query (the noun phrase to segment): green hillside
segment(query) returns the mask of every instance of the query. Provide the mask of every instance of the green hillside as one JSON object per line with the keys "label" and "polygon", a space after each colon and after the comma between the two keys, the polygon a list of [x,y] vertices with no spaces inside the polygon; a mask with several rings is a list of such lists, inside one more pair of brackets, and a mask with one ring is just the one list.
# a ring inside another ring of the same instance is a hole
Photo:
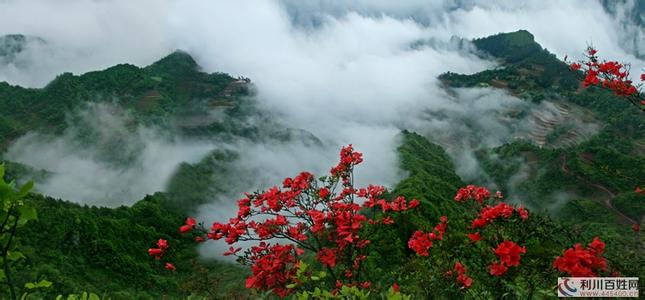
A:
{"label": "green hillside", "polygon": [[[555,208],[554,215],[568,221],[573,214],[579,220],[628,225],[639,222],[645,212],[641,209],[625,209],[624,204],[611,204],[616,195],[633,193],[634,189],[645,182],[645,160],[643,156],[645,149],[645,121],[637,109],[614,96],[611,92],[598,88],[580,89],[576,74],[569,70],[568,66],[537,44],[529,32],[521,30],[513,33],[504,33],[472,41],[482,52],[500,60],[501,67],[472,74],[445,73],[440,78],[449,88],[468,87],[489,87],[502,89],[513,95],[534,103],[547,101],[572,109],[579,109],[602,123],[598,133],[583,141],[562,147],[542,147],[529,140],[523,139],[492,149],[480,151],[479,155],[487,172],[504,192],[518,194],[527,205],[539,210]],[[592,214],[580,213],[578,206],[583,204],[599,210],[609,209],[613,216],[598,217]],[[517,186],[509,187],[510,178],[528,165],[527,178]],[[556,126],[551,130],[551,135],[576,134],[569,128]],[[575,201],[562,203],[552,194],[557,191]],[[628,211],[634,218],[624,218]]]}

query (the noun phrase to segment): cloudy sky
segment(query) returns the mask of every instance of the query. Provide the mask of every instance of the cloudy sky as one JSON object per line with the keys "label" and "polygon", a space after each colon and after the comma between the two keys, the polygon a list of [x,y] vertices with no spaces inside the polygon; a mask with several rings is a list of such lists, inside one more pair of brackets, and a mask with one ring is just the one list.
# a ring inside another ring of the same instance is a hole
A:
{"label": "cloudy sky", "polygon": [[[467,43],[458,43],[461,38],[469,39],[522,29],[529,30],[538,42],[561,58],[566,54],[576,59],[590,43],[598,48],[602,56],[631,63],[634,70],[644,69],[645,40],[643,27],[635,24],[632,17],[635,1],[619,2],[609,13],[599,2],[579,0],[563,1],[426,1],[353,0],[349,1],[314,0],[216,1],[97,1],[70,1],[0,0],[0,34],[23,34],[44,39],[46,43],[33,42],[11,63],[0,68],[0,80],[29,87],[41,87],[62,72],[82,73],[124,63],[146,66],[178,48],[190,53],[207,72],[219,71],[251,78],[258,89],[258,101],[262,107],[276,115],[285,126],[308,130],[325,142],[325,147],[313,149],[303,145],[258,145],[238,144],[247,170],[265,170],[266,175],[239,189],[252,189],[300,170],[325,171],[333,162],[341,145],[352,143],[366,155],[366,162],[362,172],[363,182],[372,182],[393,186],[404,174],[398,171],[396,154],[397,134],[402,128],[415,130],[438,142],[449,140],[448,150],[458,164],[458,173],[468,179],[478,176],[478,166],[471,152],[479,147],[499,145],[509,138],[515,130],[496,118],[496,112],[528,106],[526,102],[499,91],[485,89],[465,90],[452,97],[438,87],[436,76],[447,71],[471,73],[494,67],[496,63],[475,57]],[[63,177],[41,185],[45,192],[77,201],[111,206],[135,201],[145,194],[161,190],[179,161],[196,161],[213,147],[212,143],[193,143],[162,140],[149,129],[143,128],[131,136],[155,156],[143,155],[136,170],[110,170],[93,160],[87,149],[76,149],[63,139],[47,140],[29,135],[13,148],[12,158],[52,170]],[[134,185],[144,188],[120,193],[127,199],[107,200],[105,195],[116,186],[146,178],[145,174],[158,174]],[[64,192],[54,187],[84,179],[88,173],[103,174],[101,182],[83,180],[80,184],[86,193]],[[478,131],[462,126],[465,120],[476,119]],[[44,148],[48,149],[47,160],[35,160]],[[432,112],[442,112],[448,119],[431,118]],[[417,41],[426,41],[423,47],[409,47]]]}

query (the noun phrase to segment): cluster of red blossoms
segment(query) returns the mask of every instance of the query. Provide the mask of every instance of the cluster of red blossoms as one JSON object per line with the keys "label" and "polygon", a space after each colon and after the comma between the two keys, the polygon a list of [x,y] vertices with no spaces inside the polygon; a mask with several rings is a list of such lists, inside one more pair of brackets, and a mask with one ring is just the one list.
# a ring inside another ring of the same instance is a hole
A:
{"label": "cluster of red blossoms", "polygon": [[[290,293],[295,282],[294,274],[298,269],[305,250],[315,253],[315,258],[339,285],[369,287],[370,283],[359,279],[362,263],[366,258],[367,248],[370,244],[368,224],[394,224],[391,213],[401,213],[421,205],[417,200],[408,201],[402,196],[389,201],[384,198],[385,187],[371,185],[365,188],[355,188],[352,183],[353,168],[363,161],[361,153],[357,152],[350,145],[341,149],[339,164],[331,169],[329,177],[317,181],[311,173],[303,172],[293,178],[286,178],[280,187],[275,186],[265,191],[247,194],[245,198],[238,200],[238,214],[226,223],[214,222],[209,230],[197,225],[194,219],[188,218],[179,231],[183,233],[191,232],[201,239],[224,240],[231,245],[241,241],[259,241],[258,245],[253,246],[239,254],[241,247],[232,247],[223,254],[238,256],[242,262],[251,265],[252,275],[247,278],[246,287],[272,291],[282,298]],[[441,238],[445,229],[445,216],[442,223],[435,228]],[[288,244],[270,243],[281,240]]]}
{"label": "cluster of red blossoms", "polygon": [[[639,89],[629,78],[630,73],[629,66],[615,61],[600,61],[597,55],[597,50],[592,47],[588,47],[586,53],[587,61],[578,63],[576,62],[570,64],[571,70],[582,70],[585,75],[583,82],[583,87],[588,87],[594,85],[610,89],[615,95],[628,98],[629,101],[637,105],[639,101],[641,105],[645,105],[645,100],[629,99],[630,97],[639,98]],[[645,74],[641,74],[640,80],[645,82]]]}
{"label": "cluster of red blossoms", "polygon": [[525,208],[521,207],[517,208],[517,209],[512,206],[502,202],[493,207],[486,205],[488,206],[483,207],[478,217],[473,220],[471,226],[473,229],[478,228],[484,228],[488,224],[492,223],[495,219],[502,218],[509,219],[515,210],[524,221],[528,218],[528,212]]}
{"label": "cluster of red blossoms", "polygon": [[456,278],[455,279],[457,283],[459,283],[462,289],[466,289],[471,287],[473,283],[473,279],[467,275],[467,271],[465,266],[463,266],[460,262],[456,262],[454,266],[454,273],[452,269],[448,271],[444,274],[448,277],[452,277],[455,273],[456,274]]}
{"label": "cluster of red blossoms", "polygon": [[409,240],[408,243],[408,247],[416,252],[420,256],[429,256],[429,249],[433,246],[433,241],[438,240],[443,240],[443,236],[447,227],[447,216],[441,216],[439,224],[435,226],[432,232],[428,233],[424,233],[423,231],[417,230]]}
{"label": "cluster of red blossoms", "polygon": [[585,249],[579,243],[568,249],[559,257],[553,262],[553,266],[560,271],[568,273],[572,277],[596,277],[599,271],[604,271],[606,267],[606,261],[603,255],[605,243],[596,237]]}
{"label": "cluster of red blossoms", "polygon": [[[169,247],[166,239],[159,239],[157,242],[157,248],[149,248],[148,251],[149,255],[153,257],[158,260],[162,258],[168,249]],[[176,269],[174,265],[170,263],[166,262],[165,264],[165,268],[169,270],[173,271]]]}
{"label": "cluster of red blossoms", "polygon": [[499,260],[498,262],[494,262],[489,266],[490,274],[494,276],[501,276],[507,272],[508,268],[514,266],[518,266],[520,262],[520,255],[526,253],[526,248],[518,245],[511,241],[505,240],[493,251],[498,256]]}
{"label": "cluster of red blossoms", "polygon": [[457,192],[456,196],[454,198],[455,201],[460,202],[464,202],[468,200],[476,200],[479,204],[483,204],[483,200],[490,198],[490,192],[486,188],[473,185],[469,185],[464,188],[460,188]]}

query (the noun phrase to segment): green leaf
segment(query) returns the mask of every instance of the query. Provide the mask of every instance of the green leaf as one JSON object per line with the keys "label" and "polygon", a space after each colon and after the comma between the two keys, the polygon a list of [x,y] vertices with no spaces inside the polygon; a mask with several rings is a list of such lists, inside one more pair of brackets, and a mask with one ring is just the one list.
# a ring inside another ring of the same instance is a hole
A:
{"label": "green leaf", "polygon": [[294,283],[290,284],[285,287],[288,289],[292,289],[296,287],[297,285]]}
{"label": "green leaf", "polygon": [[97,294],[91,293],[89,293],[89,300],[100,300],[100,298]]}
{"label": "green leaf", "polygon": [[34,185],[34,182],[32,181],[28,181],[30,182],[25,183],[20,189],[18,196],[21,198],[27,195]]}
{"label": "green leaf", "polygon": [[21,252],[15,251],[11,251],[7,253],[7,258],[11,261],[15,261],[19,259],[25,258],[25,257]]}
{"label": "green leaf", "polygon": [[37,212],[35,208],[30,206],[24,205],[18,209],[20,216],[21,220],[23,220],[23,224],[31,220],[36,220],[37,218]]}
{"label": "green leaf", "polygon": [[52,284],[52,282],[45,280],[41,280],[41,281],[34,283],[29,283],[25,284],[25,286],[27,289],[46,288],[50,287]]}

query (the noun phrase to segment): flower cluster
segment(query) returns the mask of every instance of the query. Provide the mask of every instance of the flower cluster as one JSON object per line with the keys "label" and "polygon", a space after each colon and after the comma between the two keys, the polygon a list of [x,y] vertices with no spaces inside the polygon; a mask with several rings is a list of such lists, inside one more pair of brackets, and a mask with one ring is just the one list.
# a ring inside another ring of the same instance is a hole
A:
{"label": "flower cluster", "polygon": [[[460,188],[457,192],[456,196],[454,198],[455,201],[460,202],[464,202],[468,200],[474,200],[483,205],[484,200],[489,198],[490,194],[489,190],[483,187],[479,187],[474,185],[469,185],[464,188]],[[501,194],[500,195],[501,198]]]}
{"label": "flower cluster", "polygon": [[[581,62],[575,62],[570,64],[570,68],[575,71],[582,70],[584,73],[584,79],[582,83],[583,87],[596,86],[601,86],[610,90],[617,96],[628,98],[631,103],[638,105],[639,100],[641,105],[645,105],[645,102],[639,96],[639,86],[635,85],[629,78],[630,73],[629,66],[615,61],[600,61],[597,55],[597,50],[592,47],[588,47],[586,53],[587,61]],[[645,82],[645,74],[641,74],[640,80]]]}
{"label": "flower cluster", "polygon": [[189,232],[195,228],[196,224],[196,220],[194,218],[188,217],[190,218],[187,218],[184,225],[179,228],[179,230],[181,233],[185,233]]}
{"label": "flower cluster", "polygon": [[429,250],[433,245],[433,241],[438,240],[443,240],[444,233],[447,227],[447,216],[441,216],[440,223],[436,225],[432,232],[428,233],[424,233],[423,231],[417,230],[409,240],[407,246],[421,256],[429,256]]}
{"label": "flower cluster", "polygon": [[455,273],[456,274],[456,278],[455,279],[457,283],[459,283],[462,289],[466,289],[471,287],[473,283],[473,279],[467,275],[467,271],[466,267],[461,264],[460,262],[456,262],[453,267],[454,271],[450,270],[444,274],[448,277],[452,277]]}
{"label": "flower cluster", "polygon": [[518,266],[520,262],[520,255],[526,253],[526,248],[522,247],[511,241],[506,240],[501,243],[498,246],[493,252],[498,256],[499,261],[493,262],[489,267],[491,275],[496,276],[501,276],[507,272],[508,268],[514,266]]}
{"label": "flower cluster", "polygon": [[552,265],[559,271],[568,273],[571,277],[597,277],[598,271],[605,270],[606,266],[606,261],[603,255],[605,244],[597,237],[584,249],[579,243],[574,245],[574,247],[566,250],[565,251],[562,256],[556,258]]}
{"label": "flower cluster", "polygon": [[149,255],[153,257],[158,260],[162,258],[168,248],[168,245],[167,240],[163,239],[159,239],[157,242],[157,248],[149,248],[148,251]]}
{"label": "flower cluster", "polygon": [[473,229],[478,228],[483,228],[487,225],[491,223],[496,219],[501,218],[509,219],[513,214],[516,210],[520,217],[524,220],[528,218],[528,212],[525,208],[521,207],[516,209],[512,206],[508,204],[501,202],[495,206],[487,206],[483,207],[478,217],[473,220],[471,226]]}
{"label": "flower cluster", "polygon": [[[370,283],[359,279],[362,263],[367,257],[367,248],[370,244],[368,225],[387,225],[395,223],[391,213],[402,213],[419,206],[420,202],[414,199],[409,201],[402,197],[397,197],[390,201],[384,198],[385,187],[370,185],[364,188],[354,188],[353,183],[353,167],[363,162],[362,155],[350,145],[340,150],[340,162],[330,170],[330,176],[316,180],[313,174],[305,172],[284,180],[281,187],[275,186],[265,191],[245,194],[244,198],[237,201],[238,209],[236,216],[223,223],[214,222],[210,228],[202,227],[189,217],[179,231],[185,233],[192,231],[197,235],[196,240],[223,240],[232,246],[223,254],[237,256],[240,261],[251,266],[252,275],[247,278],[246,287],[269,290],[282,297],[290,293],[295,286],[294,275],[306,250],[313,252],[315,258],[339,285],[369,287]],[[442,216],[442,221],[431,235],[442,239],[447,220]],[[233,245],[242,241],[256,241],[260,243],[243,251]],[[286,245],[275,241],[287,241]]]}
{"label": "flower cluster", "polygon": [[247,288],[269,289],[282,298],[290,292],[286,287],[292,280],[299,266],[299,261],[296,255],[301,255],[302,251],[290,244],[284,245],[276,244],[272,245],[262,242],[257,245],[250,248],[250,255],[246,258],[252,261],[251,268],[253,275],[247,278],[246,283]]}

